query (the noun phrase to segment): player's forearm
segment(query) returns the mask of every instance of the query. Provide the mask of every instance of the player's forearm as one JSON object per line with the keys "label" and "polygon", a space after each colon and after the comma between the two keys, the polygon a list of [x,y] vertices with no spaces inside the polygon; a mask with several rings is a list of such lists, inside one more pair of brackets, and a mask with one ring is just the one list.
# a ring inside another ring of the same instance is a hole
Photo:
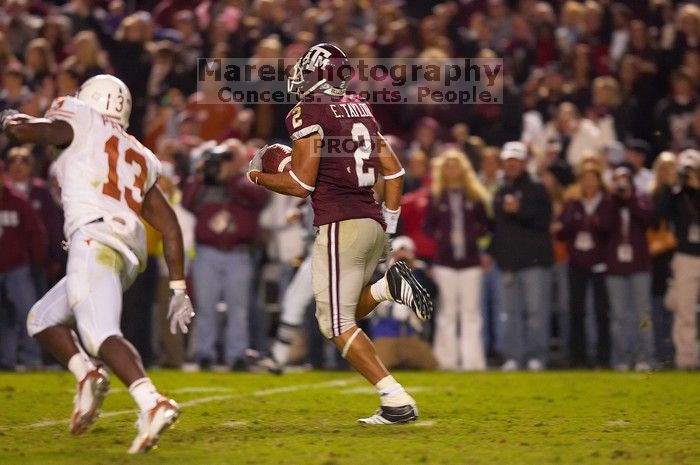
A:
{"label": "player's forearm", "polygon": [[270,190],[281,194],[304,198],[308,196],[311,192],[309,190],[305,189],[290,176],[289,172],[277,173],[271,173],[253,172],[251,175],[253,181],[262,186]]}
{"label": "player's forearm", "polygon": [[[44,118],[32,118],[34,119],[17,122],[11,122],[5,126],[5,132],[14,142],[22,144],[27,143],[32,143],[62,146],[70,143],[72,139],[72,130],[68,124],[64,122],[58,123],[52,120]],[[67,126],[67,129],[59,126]]]}
{"label": "player's forearm", "polygon": [[169,228],[169,230],[163,232],[163,247],[164,257],[168,268],[170,281],[179,281],[185,279],[184,272],[184,250],[182,234],[179,224],[175,227]]}
{"label": "player's forearm", "polygon": [[384,181],[384,202],[387,209],[394,210],[398,210],[400,206],[401,198],[403,190],[403,176],[401,176],[396,178],[387,180]]}

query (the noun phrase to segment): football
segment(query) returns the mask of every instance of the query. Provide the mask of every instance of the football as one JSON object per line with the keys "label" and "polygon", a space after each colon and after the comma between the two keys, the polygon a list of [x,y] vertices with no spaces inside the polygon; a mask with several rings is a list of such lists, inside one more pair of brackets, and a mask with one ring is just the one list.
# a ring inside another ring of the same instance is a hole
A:
{"label": "football", "polygon": [[281,144],[272,144],[267,148],[262,157],[262,164],[263,172],[268,173],[276,173],[291,170],[291,155],[292,151],[291,147]]}

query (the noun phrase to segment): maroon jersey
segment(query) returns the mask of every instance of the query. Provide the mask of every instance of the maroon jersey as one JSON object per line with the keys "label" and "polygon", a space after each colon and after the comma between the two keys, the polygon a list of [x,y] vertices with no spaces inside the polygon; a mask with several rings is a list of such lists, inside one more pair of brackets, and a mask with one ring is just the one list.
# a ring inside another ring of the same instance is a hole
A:
{"label": "maroon jersey", "polygon": [[373,188],[379,174],[379,161],[377,149],[378,126],[369,107],[361,98],[354,96],[333,97],[323,94],[314,94],[315,102],[299,102],[287,115],[286,126],[293,141],[315,133],[321,134],[321,158],[315,188],[311,195],[315,218],[313,222],[315,226],[357,218],[371,218],[385,226],[380,207],[375,200]]}
{"label": "maroon jersey", "polygon": [[25,197],[3,185],[0,180],[0,252],[0,273],[8,271],[23,265],[35,265],[43,263],[46,256],[48,242],[46,230],[42,221],[29,202]]}

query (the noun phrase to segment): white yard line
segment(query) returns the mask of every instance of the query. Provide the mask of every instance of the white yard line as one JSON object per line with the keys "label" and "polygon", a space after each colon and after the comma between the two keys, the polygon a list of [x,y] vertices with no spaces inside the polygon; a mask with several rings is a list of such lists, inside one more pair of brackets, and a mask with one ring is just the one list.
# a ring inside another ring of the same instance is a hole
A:
{"label": "white yard line", "polygon": [[412,426],[417,427],[431,427],[435,425],[437,423],[436,422],[431,420],[428,420],[424,421],[418,421],[412,424]]}
{"label": "white yard line", "polygon": [[[285,386],[274,388],[258,390],[246,393],[242,393],[212,396],[195,399],[179,403],[180,406],[185,408],[208,403],[240,398],[251,396],[268,396],[310,389],[319,389],[337,387],[344,387],[350,384],[361,381],[358,377],[348,378],[317,383]],[[49,420],[23,425],[19,425],[1,428],[0,431],[16,429],[26,429],[41,428],[62,425],[68,425],[70,421],[68,418],[63,420]],[[135,414],[138,410],[121,410],[101,413],[100,418],[109,418],[129,414]],[[200,392],[193,389],[197,388],[181,388],[191,390],[186,392]]]}

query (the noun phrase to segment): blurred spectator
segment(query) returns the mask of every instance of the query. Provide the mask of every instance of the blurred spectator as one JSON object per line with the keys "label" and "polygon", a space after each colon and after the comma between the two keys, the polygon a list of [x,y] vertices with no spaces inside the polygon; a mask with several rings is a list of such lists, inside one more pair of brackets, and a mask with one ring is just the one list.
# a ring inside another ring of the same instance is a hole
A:
{"label": "blurred spectator", "polygon": [[482,276],[478,240],[490,230],[485,205],[489,202],[490,196],[479,180],[465,154],[455,149],[448,149],[435,159],[431,201],[425,220],[424,229],[439,245],[433,264],[433,273],[440,292],[440,305],[437,313],[434,345],[435,355],[442,369],[485,370],[486,364],[481,334],[483,324],[480,309],[480,299]]}
{"label": "blurred spectator", "polygon": [[593,82],[592,105],[587,112],[587,116],[599,129],[603,144],[606,145],[612,141],[625,140],[633,135],[633,120],[638,110],[634,101],[622,101],[619,85],[615,78],[608,76],[595,78]]}
{"label": "blurred spectator", "polygon": [[551,277],[549,269],[553,261],[552,247],[548,232],[551,218],[551,204],[546,190],[543,185],[533,180],[526,170],[528,155],[527,148],[521,142],[510,142],[505,144],[501,153],[506,183],[497,192],[494,199],[494,233],[489,250],[502,272],[502,296],[503,350],[506,360],[503,370],[514,370],[526,365],[529,370],[538,371],[544,369],[548,358],[549,304],[551,288]]}
{"label": "blurred spectator", "polygon": [[[379,304],[372,314],[371,321],[371,334],[379,357],[388,369],[397,368],[431,370],[437,367],[438,363],[430,347],[419,335],[422,329],[422,323],[407,306],[387,301]],[[426,274],[427,264],[415,258],[415,246],[412,240],[406,236],[399,236],[392,240],[392,254],[389,261],[384,265],[380,265],[380,273],[383,266],[387,266],[396,261],[402,260],[407,263],[420,283],[426,288],[431,296],[435,296],[435,285]]]}
{"label": "blurred spectator", "polygon": [[600,130],[588,119],[581,117],[579,111],[574,104],[567,102],[560,104],[556,118],[545,127],[545,137],[547,141],[556,140],[560,140],[562,145],[560,156],[572,166],[578,166],[583,158],[584,153],[589,150],[599,151],[604,145]]}
{"label": "blurred spectator", "polygon": [[625,142],[625,157],[627,162],[631,165],[633,172],[633,178],[636,190],[642,193],[648,193],[654,178],[652,171],[645,166],[648,159],[651,153],[651,147],[646,141],[639,139],[632,139]]}
{"label": "blurred spectator", "polygon": [[569,259],[570,335],[570,360],[573,367],[588,367],[586,327],[587,291],[591,283],[593,292],[593,305],[596,319],[597,337],[596,366],[608,367],[610,354],[609,311],[608,295],[605,283],[605,254],[609,231],[612,205],[609,197],[606,192],[602,177],[602,166],[599,160],[595,157],[584,159],[578,170],[578,179],[570,199],[564,204],[562,212],[553,227],[554,232],[566,242]]}
{"label": "blurred spectator", "polygon": [[29,311],[37,299],[36,292],[31,275],[31,268],[43,266],[45,260],[47,245],[46,231],[39,217],[27,199],[4,185],[4,165],[0,160],[0,251],[0,295],[5,297],[0,299],[0,370],[14,370],[17,362],[29,368],[37,368],[41,366],[41,352],[37,343],[26,332],[26,321]]}
{"label": "blurred spectator", "polygon": [[411,158],[416,151],[420,151],[429,158],[434,158],[437,154],[441,144],[439,137],[439,125],[438,121],[431,117],[424,117],[419,120],[415,127],[415,138],[410,144],[408,148],[408,153]]}
{"label": "blurred spectator", "polygon": [[62,67],[72,70],[80,75],[83,81],[88,79],[96,75],[105,73],[108,66],[104,52],[95,32],[91,31],[82,31],[75,36],[72,41],[72,54],[62,63]]}
{"label": "blurred spectator", "polygon": [[222,142],[231,129],[233,124],[240,109],[238,105],[234,103],[223,103],[217,94],[221,84],[216,81],[213,76],[204,73],[203,80],[198,83],[198,91],[190,96],[187,106],[188,112],[194,117],[200,128],[199,136],[204,140],[214,140],[218,142]]}
{"label": "blurred spectator", "polygon": [[80,75],[74,70],[67,68],[63,68],[58,73],[56,77],[56,95],[76,95],[81,79]]}
{"label": "blurred spectator", "polygon": [[15,55],[20,55],[24,48],[25,44],[35,37],[41,24],[41,18],[30,14],[29,11],[29,2],[25,0],[8,0],[4,6],[6,18],[3,22],[7,24],[5,30],[12,50]]}
{"label": "blurred spectator", "polygon": [[245,351],[249,346],[248,314],[253,276],[252,247],[258,232],[258,216],[267,199],[267,194],[263,189],[253,185],[246,179],[245,170],[248,162],[243,145],[236,139],[207,151],[202,158],[201,173],[187,187],[182,204],[197,216],[195,232],[197,252],[193,267],[195,297],[198,314],[196,328],[196,356],[201,369],[208,369],[218,359],[215,348],[218,332],[216,305],[222,300],[226,303],[227,319],[224,331],[224,359],[229,368],[246,369]]}
{"label": "blurred spectator", "polygon": [[[552,314],[556,321],[557,335],[559,339],[559,348],[561,355],[568,355],[570,343],[570,312],[568,272],[568,265],[569,259],[567,250],[566,241],[558,237],[555,232],[556,227],[550,226],[552,234],[554,258],[554,264],[552,268],[552,282],[553,286],[552,307]],[[547,188],[552,204],[553,218],[559,218],[563,211],[564,207],[566,191],[575,181],[575,175],[567,163],[562,160],[555,160],[541,175],[542,183]]]}
{"label": "blurred spectator", "polygon": [[283,264],[287,270],[281,274],[288,275],[288,272],[299,259],[305,255],[306,239],[306,230],[300,222],[300,212],[298,208],[300,202],[299,198],[272,193],[268,204],[262,211],[259,218],[259,226],[267,232],[267,258],[272,261]]}
{"label": "blurred spectator", "polygon": [[675,359],[676,367],[683,369],[696,369],[698,364],[697,323],[697,304],[700,293],[700,151],[689,149],[679,155],[680,187],[664,186],[656,193],[654,209],[656,219],[667,219],[675,230],[678,244],[671,266],[673,274],[673,279],[667,293],[666,306],[675,313],[672,334],[676,352]]}
{"label": "blurred spectator", "polygon": [[611,217],[609,218],[611,229],[606,251],[607,276],[606,281],[610,303],[610,326],[612,344],[611,359],[612,367],[619,371],[626,371],[633,367],[637,371],[651,371],[653,357],[653,338],[651,314],[651,298],[649,290],[651,285],[651,263],[646,234],[651,218],[651,202],[644,192],[638,192],[634,186],[632,168],[627,165],[622,165],[614,170]]}
{"label": "blurred spectator", "polygon": [[415,253],[419,259],[431,262],[437,251],[437,244],[430,235],[426,233],[423,227],[425,217],[430,207],[430,190],[428,185],[423,185],[419,189],[404,195],[401,201],[401,232],[413,240],[416,248]]}
{"label": "blurred spectator", "polygon": [[[501,351],[501,327],[500,323],[501,307],[501,275],[497,265],[493,264],[491,266],[484,268],[481,293],[481,305],[484,324],[483,336],[487,356],[494,356]],[[480,166],[479,179],[492,198],[503,184],[503,172],[500,159],[500,149],[493,146],[486,146],[480,152]],[[480,239],[479,250],[489,250],[491,236],[485,236]],[[485,204],[488,217],[493,220],[493,205],[491,201]]]}
{"label": "blurred spectator", "polygon": [[669,95],[658,102],[655,112],[655,124],[654,131],[657,150],[679,150],[683,148],[688,130],[691,124],[693,111],[697,103],[696,92],[692,77],[684,70],[676,70],[671,74]]}
{"label": "blurred spectator", "polygon": [[21,65],[21,62],[17,59],[15,55],[12,51],[6,35],[0,30],[0,69],[6,69],[15,66]]}
{"label": "blurred spectator", "polygon": [[0,93],[0,111],[8,108],[19,109],[23,109],[25,104],[30,101],[32,95],[29,88],[25,84],[25,76],[22,68],[15,66],[10,66],[4,70],[2,79],[3,87]]}
{"label": "blurred spectator", "polygon": [[28,43],[25,53],[25,61],[26,67],[25,72],[29,86],[33,90],[37,90],[42,84],[45,79],[51,79],[54,73],[55,61],[53,52],[48,41],[43,38],[36,38]]}
{"label": "blurred spectator", "polygon": [[[664,303],[664,297],[667,291],[667,284],[671,276],[670,264],[677,246],[677,240],[675,234],[670,228],[666,219],[658,221],[648,232],[649,247],[652,258],[652,315],[654,335],[655,357],[656,361],[664,367],[669,367],[673,365],[674,352],[671,334],[673,315]],[[673,188],[678,184],[677,161],[676,155],[670,152],[663,152],[657,158],[654,164],[654,173],[655,177],[650,194],[655,198],[666,187]]]}
{"label": "blurred spectator", "polygon": [[415,150],[410,153],[407,165],[407,171],[404,183],[404,193],[406,194],[417,190],[426,184],[426,181],[429,177],[430,171],[429,167],[430,163],[429,159],[422,150]]}
{"label": "blurred spectator", "polygon": [[[630,41],[631,32],[630,21],[632,18],[632,13],[629,7],[622,3],[616,3],[611,6],[610,11],[612,15],[612,29],[610,47],[610,53],[611,68],[616,69],[623,55],[627,51]],[[646,32],[643,28],[642,31],[645,35]],[[642,26],[645,24],[641,22]]]}
{"label": "blurred spectator", "polygon": [[[501,73],[495,80],[492,90],[495,94],[503,92],[497,103],[479,103],[467,106],[465,119],[472,133],[482,138],[487,145],[501,146],[507,141],[520,139],[522,132],[522,116],[523,112],[520,94],[518,89],[508,83],[508,78]],[[485,50],[477,57],[488,59],[497,57],[491,50]]]}
{"label": "blurred spectator", "polygon": [[64,275],[67,256],[61,245],[64,238],[63,231],[63,215],[61,209],[52,196],[46,182],[42,179],[34,176],[35,161],[28,146],[10,148],[7,158],[7,172],[11,187],[16,191],[27,197],[34,209],[38,214],[47,232],[48,247],[48,253],[44,270],[35,270],[39,273],[35,278],[37,282],[37,291],[40,295],[47,290],[50,283],[55,283]]}

